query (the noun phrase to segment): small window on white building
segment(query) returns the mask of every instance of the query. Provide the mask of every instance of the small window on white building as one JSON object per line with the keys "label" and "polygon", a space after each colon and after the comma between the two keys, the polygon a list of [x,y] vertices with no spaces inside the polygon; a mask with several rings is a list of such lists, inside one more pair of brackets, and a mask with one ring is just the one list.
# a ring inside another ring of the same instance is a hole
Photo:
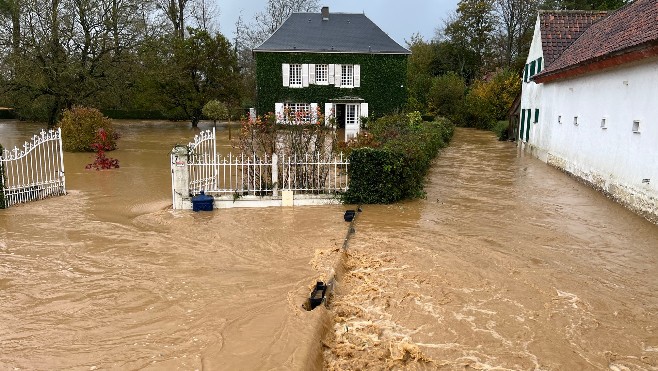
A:
{"label": "small window on white building", "polygon": [[633,133],[640,133],[640,120],[634,120],[633,123],[632,129]]}
{"label": "small window on white building", "polygon": [[316,64],[315,67],[315,83],[321,85],[327,85],[328,83],[328,79],[329,71],[328,64]]}
{"label": "small window on white building", "polygon": [[578,116],[574,116],[573,123],[573,124],[577,126],[578,124]]}
{"label": "small window on white building", "polygon": [[600,124],[601,129],[607,129],[607,118],[605,117],[604,116],[601,120],[601,126]]}
{"label": "small window on white building", "polygon": [[558,117],[558,124],[562,124],[562,117],[560,114]]}
{"label": "small window on white building", "polygon": [[352,87],[354,84],[354,66],[352,65],[341,65],[342,70],[341,73],[341,84],[340,82],[341,87]]}
{"label": "small window on white building", "polygon": [[292,87],[302,87],[302,65],[300,64],[290,64],[289,81],[289,86]]}

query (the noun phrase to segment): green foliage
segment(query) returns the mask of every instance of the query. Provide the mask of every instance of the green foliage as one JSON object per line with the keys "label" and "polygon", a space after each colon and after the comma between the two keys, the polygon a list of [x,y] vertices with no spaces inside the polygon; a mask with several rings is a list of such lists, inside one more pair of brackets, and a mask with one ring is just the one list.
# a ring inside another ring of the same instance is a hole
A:
{"label": "green foliage", "polygon": [[509,139],[509,131],[508,133],[509,125],[509,121],[505,120],[499,120],[501,121],[497,121],[496,125],[494,126],[492,130],[497,136],[500,141],[504,141]]}
{"label": "green foliage", "polygon": [[235,103],[239,100],[238,93],[239,87],[238,78],[237,59],[228,40],[221,34],[210,35],[207,31],[188,28],[189,36],[183,39],[177,37],[170,41],[168,52],[163,52],[161,63],[159,67],[160,73],[155,76],[162,99],[162,105],[169,110],[180,109],[184,112],[186,117],[196,126],[201,118],[204,104],[212,99],[218,99],[224,102]]}
{"label": "green foliage", "polygon": [[154,110],[116,110],[109,109],[100,111],[106,116],[111,119],[120,119],[143,120],[163,120],[171,118],[166,116],[160,111]]}
{"label": "green foliage", "polygon": [[116,148],[116,141],[118,134],[115,130],[111,120],[106,117],[97,109],[76,106],[68,110],[65,110],[58,125],[62,130],[62,140],[64,150],[70,152],[95,152],[94,144],[97,142],[97,136],[101,128],[106,134],[106,138],[103,144],[105,150],[112,150]]}
{"label": "green foliage", "polygon": [[464,109],[457,121],[457,125],[487,130],[491,130],[498,120],[505,120],[507,117],[507,112],[513,101],[520,91],[520,81],[517,75],[510,71],[504,70],[494,76],[488,81],[483,81],[479,80],[474,83],[466,97],[465,102]]}
{"label": "green foliage", "polygon": [[[4,162],[0,161],[0,209],[5,209],[6,207],[5,197],[4,193],[5,185],[5,175]],[[4,154],[4,149],[2,145],[0,143],[0,155]]]}
{"label": "green foliage", "polygon": [[224,120],[229,118],[229,110],[225,104],[217,100],[211,100],[204,105],[202,111],[203,115],[207,118],[215,122],[219,120]]}
{"label": "green foliage", "polygon": [[437,77],[434,77],[431,82],[431,87],[428,94],[428,110],[430,114],[446,117],[454,121],[462,108],[465,95],[467,89],[465,80],[456,74],[451,72]]}
{"label": "green foliage", "polygon": [[[261,114],[273,111],[276,102],[317,102],[322,109],[329,99],[350,96],[356,96],[365,100],[374,110],[368,113],[373,117],[378,117],[401,109],[407,99],[407,93],[405,88],[407,59],[406,55],[358,54],[286,53],[262,53],[256,53],[256,69],[258,85],[258,96],[257,111]],[[340,88],[329,85],[311,85],[302,89],[292,88],[282,86],[282,63],[347,64],[359,64],[361,69],[361,86],[357,88]]]}
{"label": "green foliage", "polygon": [[349,190],[342,196],[345,203],[391,203],[407,198],[423,197],[423,180],[430,167],[432,160],[441,148],[445,147],[453,135],[454,127],[446,118],[431,122],[417,122],[417,113],[412,113],[409,118],[402,115],[385,116],[372,123],[372,136],[368,142],[374,147],[352,148],[350,155],[350,177]]}
{"label": "green foliage", "polygon": [[448,38],[449,50],[452,58],[462,71],[456,71],[469,82],[486,72],[488,65],[492,63],[494,53],[492,41],[496,24],[496,19],[494,15],[493,0],[460,0],[453,20],[447,23],[444,32]]}
{"label": "green foliage", "polygon": [[544,9],[567,10],[615,10],[628,3],[628,0],[548,0],[543,2],[542,7]]}

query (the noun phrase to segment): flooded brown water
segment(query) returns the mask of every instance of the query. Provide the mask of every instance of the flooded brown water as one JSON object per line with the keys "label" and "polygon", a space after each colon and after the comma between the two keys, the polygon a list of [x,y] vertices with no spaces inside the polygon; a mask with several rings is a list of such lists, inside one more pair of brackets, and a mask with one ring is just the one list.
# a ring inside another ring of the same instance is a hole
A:
{"label": "flooded brown water", "polygon": [[[342,219],[343,206],[219,210],[209,214],[170,210],[169,152],[174,143],[187,143],[195,133],[187,125],[167,123],[120,123],[119,150],[109,153],[120,160],[121,168],[102,172],[84,170],[92,155],[65,153],[68,195],[0,211],[0,369],[58,370],[129,369],[179,370],[440,369],[652,370],[658,368],[658,228],[556,170],[516,151],[514,144],[496,142],[492,134],[461,129],[430,171],[426,199],[387,206],[366,206],[355,222],[356,227],[331,306],[307,312],[300,305],[315,280],[330,275],[347,229]],[[31,135],[37,128],[0,122],[0,142],[8,146]],[[219,144],[228,151],[225,130],[220,132]]]}
{"label": "flooded brown water", "polygon": [[515,144],[497,142],[490,133],[462,129],[457,131],[451,146],[442,153],[430,173],[426,199],[389,206],[367,206],[358,218],[345,263],[346,272],[341,279],[330,310],[335,324],[325,341],[325,368],[334,370],[357,369],[616,370],[658,370],[658,227],[633,214],[584,185],[537,160],[516,151]]}
{"label": "flooded brown water", "polygon": [[[0,210],[0,369],[36,370],[145,369],[217,370],[306,369],[321,366],[319,312],[307,312],[300,307],[322,268],[311,264],[318,251],[335,249],[341,245],[345,231],[341,206],[247,210],[234,209],[203,213],[171,210],[170,149],[177,143],[187,143],[195,134],[186,124],[160,123],[119,123],[119,149],[107,154],[120,160],[121,168],[109,171],[84,170],[92,155],[64,153],[68,195]],[[31,124],[0,123],[0,141],[7,146],[20,143],[40,128]],[[224,149],[230,148],[223,130],[218,139]]]}

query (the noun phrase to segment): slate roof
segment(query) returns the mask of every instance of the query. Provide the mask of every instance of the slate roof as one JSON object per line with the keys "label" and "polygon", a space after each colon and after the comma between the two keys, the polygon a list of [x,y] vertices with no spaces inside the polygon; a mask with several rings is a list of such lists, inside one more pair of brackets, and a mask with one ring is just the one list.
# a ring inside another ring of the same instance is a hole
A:
{"label": "slate roof", "polygon": [[403,54],[410,54],[409,50],[405,49],[392,39],[367,17],[363,14],[341,13],[329,13],[329,20],[323,20],[321,13],[293,13],[265,42],[252,51],[257,52],[305,52],[364,53]]}
{"label": "slate roof", "polygon": [[561,54],[593,24],[607,16],[608,12],[596,11],[540,11],[540,25],[544,63],[546,67],[550,66]]}
{"label": "slate roof", "polygon": [[607,17],[591,26],[556,59],[554,63],[544,70],[540,75],[547,75],[560,70],[565,70],[615,56],[658,45],[658,0],[636,0],[612,13]]}

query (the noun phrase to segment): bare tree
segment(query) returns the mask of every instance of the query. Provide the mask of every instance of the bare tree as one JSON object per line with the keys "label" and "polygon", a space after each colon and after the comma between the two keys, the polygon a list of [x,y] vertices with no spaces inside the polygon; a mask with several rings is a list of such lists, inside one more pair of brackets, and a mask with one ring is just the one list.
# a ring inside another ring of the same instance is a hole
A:
{"label": "bare tree", "polygon": [[529,46],[539,3],[537,0],[496,0],[494,8],[499,21],[499,26],[497,32],[497,37],[500,38],[503,45],[503,54],[501,57],[501,64],[507,67],[511,67],[516,59],[526,51]]}
{"label": "bare tree", "polygon": [[252,48],[266,40],[292,13],[299,12],[319,12],[319,0],[269,0],[266,9],[256,14],[252,23],[247,24],[240,18],[237,24],[237,33],[236,37],[241,47]]}

